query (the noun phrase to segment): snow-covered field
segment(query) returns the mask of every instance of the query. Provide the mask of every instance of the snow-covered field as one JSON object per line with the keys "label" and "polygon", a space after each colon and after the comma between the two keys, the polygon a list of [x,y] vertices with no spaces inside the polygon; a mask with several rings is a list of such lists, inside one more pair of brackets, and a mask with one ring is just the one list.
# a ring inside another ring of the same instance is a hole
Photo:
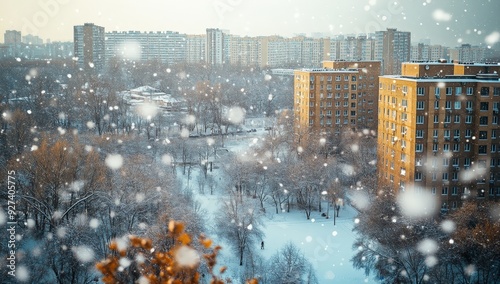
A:
{"label": "snow-covered field", "polygon": [[[339,216],[336,220],[336,225],[334,225],[333,210],[330,210],[330,219],[321,216],[320,212],[314,212],[310,220],[306,220],[304,212],[294,211],[289,213],[269,214],[264,218],[265,223],[264,234],[265,249],[255,248],[266,260],[274,254],[286,243],[291,242],[297,246],[303,253],[307,260],[313,264],[319,283],[377,283],[372,279],[366,277],[363,270],[354,269],[350,260],[354,253],[352,246],[355,236],[352,230],[356,217],[356,210],[347,205],[340,209]],[[218,239],[215,235],[211,236],[223,249],[220,261],[229,266],[227,274],[231,276],[232,270],[238,269],[236,257],[232,256],[230,248]],[[221,197],[217,195],[204,195],[197,198],[203,204],[203,208],[207,210],[210,216],[216,214],[221,202]],[[273,212],[271,207],[269,211]]]}
{"label": "snow-covered field", "polygon": [[[334,211],[330,208],[329,219],[321,216],[321,212],[316,211],[311,214],[311,219],[307,220],[303,211],[295,209],[288,213],[284,212],[276,214],[272,204],[268,204],[264,219],[265,227],[263,228],[265,249],[260,250],[260,242],[254,250],[267,260],[287,243],[291,242],[300,249],[305,257],[314,267],[319,283],[377,283],[372,278],[365,275],[363,270],[354,269],[350,260],[354,254],[352,246],[355,238],[355,234],[352,229],[356,221],[357,212],[352,206],[346,205],[341,208],[335,226],[333,217]],[[230,247],[217,236],[217,229],[213,225],[213,219],[220,209],[222,200],[226,198],[225,193],[221,190],[217,190],[213,196],[208,193],[200,194],[192,181],[190,187],[196,197],[201,204],[203,209],[206,210],[208,234],[215,242],[224,247],[218,261],[228,266],[227,276],[236,276],[239,269],[237,256],[233,255]],[[255,144],[256,140],[266,132],[261,128],[266,122],[253,120],[252,124],[259,127],[257,132],[245,133],[229,138],[226,142],[226,147],[230,152],[241,153],[248,151],[250,146]],[[219,180],[220,169],[216,169],[210,174],[215,176],[215,180]],[[196,180],[197,171],[193,173],[192,180]],[[322,211],[326,213],[326,203]],[[187,181],[183,182],[187,187]]]}

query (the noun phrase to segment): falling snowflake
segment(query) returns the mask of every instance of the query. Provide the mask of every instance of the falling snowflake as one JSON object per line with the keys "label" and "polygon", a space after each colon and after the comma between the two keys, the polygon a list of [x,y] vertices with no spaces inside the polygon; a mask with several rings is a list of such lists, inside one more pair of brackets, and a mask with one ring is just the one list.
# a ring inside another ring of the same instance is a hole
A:
{"label": "falling snowflake", "polygon": [[183,246],[176,250],[174,257],[178,265],[182,267],[193,267],[199,264],[200,260],[200,256],[196,250],[190,247],[186,246]]}
{"label": "falling snowflake", "polygon": [[119,154],[111,154],[107,156],[105,160],[105,164],[110,168],[114,170],[116,170],[122,167],[123,163],[123,157]]}
{"label": "falling snowflake", "polygon": [[72,250],[75,256],[81,263],[85,263],[90,262],[94,260],[94,251],[89,247],[83,245],[81,246],[77,246],[72,248]]}
{"label": "falling snowflake", "polygon": [[242,123],[245,117],[245,113],[246,113],[244,109],[240,107],[234,107],[230,109],[228,113],[228,120],[235,124],[239,124]]}
{"label": "falling snowflake", "polygon": [[403,215],[414,218],[420,218],[432,216],[436,211],[438,207],[435,199],[432,193],[424,191],[417,193],[414,191],[411,190],[400,193],[398,197],[397,201]]}

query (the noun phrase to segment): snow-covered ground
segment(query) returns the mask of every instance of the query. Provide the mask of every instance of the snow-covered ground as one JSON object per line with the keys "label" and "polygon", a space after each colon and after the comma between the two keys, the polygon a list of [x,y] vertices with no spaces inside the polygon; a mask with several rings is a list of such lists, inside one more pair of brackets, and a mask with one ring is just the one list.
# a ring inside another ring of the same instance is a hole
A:
{"label": "snow-covered ground", "polygon": [[[302,251],[307,260],[313,264],[319,283],[377,283],[372,279],[366,277],[363,270],[354,269],[350,260],[354,254],[352,247],[355,235],[352,231],[353,226],[356,221],[356,210],[347,205],[341,209],[334,225],[333,210],[330,210],[330,219],[321,216],[321,212],[313,212],[310,220],[306,220],[304,212],[294,210],[289,213],[269,214],[264,218],[265,223],[264,234],[265,249],[260,251],[260,244],[255,249],[267,260],[287,243],[292,242]],[[223,246],[220,262],[229,266],[227,274],[231,276],[232,270],[238,270],[236,258],[232,256],[230,248],[214,235],[210,235],[216,243]],[[215,216],[220,205],[221,196],[217,195],[199,195],[197,199],[207,211],[209,216]],[[267,212],[273,212],[271,207]],[[212,233],[216,233],[215,227]]]}
{"label": "snow-covered ground", "polygon": [[[273,205],[269,204],[264,219],[265,227],[263,227],[265,247],[264,251],[260,249],[260,242],[254,250],[267,260],[287,243],[291,242],[302,251],[306,258],[314,267],[319,283],[377,283],[373,278],[365,276],[364,271],[354,269],[350,260],[355,252],[352,247],[355,238],[355,234],[352,230],[355,223],[357,213],[355,209],[348,205],[341,208],[335,226],[333,217],[334,211],[330,208],[329,219],[321,216],[321,212],[316,211],[311,214],[311,219],[307,220],[303,211],[293,210],[289,213],[283,212],[276,215]],[[238,261],[227,244],[217,236],[217,229],[212,226],[214,217],[221,207],[221,202],[226,197],[219,186],[214,195],[210,195],[206,189],[203,195],[198,193],[197,186],[194,182],[190,182],[190,188],[195,194],[197,200],[202,204],[202,208],[207,211],[207,223],[208,234],[215,242],[223,247],[218,263],[223,263],[229,267],[225,275],[230,277],[238,274]],[[258,128],[258,132],[243,133],[230,138],[225,142],[227,150],[237,153],[244,153],[266,132],[261,128],[265,122],[253,120],[253,124]],[[216,181],[219,180],[220,168],[208,174],[214,175]],[[196,180],[199,171],[195,171],[191,180]],[[324,213],[326,210],[326,203],[323,209]]]}

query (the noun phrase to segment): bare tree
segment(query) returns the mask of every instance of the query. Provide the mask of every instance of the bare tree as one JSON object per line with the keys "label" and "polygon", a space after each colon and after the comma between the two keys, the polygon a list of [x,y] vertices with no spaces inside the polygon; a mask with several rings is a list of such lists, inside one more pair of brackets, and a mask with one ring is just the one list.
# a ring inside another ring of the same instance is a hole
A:
{"label": "bare tree", "polygon": [[318,281],[312,266],[294,244],[289,242],[282,247],[277,253],[273,255],[269,261],[267,275],[267,279],[269,283],[286,284],[304,283],[313,284],[318,283]]}
{"label": "bare tree", "polygon": [[239,257],[239,265],[242,267],[246,251],[254,249],[258,242],[262,239],[263,235],[261,228],[263,224],[261,218],[258,208],[252,199],[242,199],[236,195],[240,193],[232,193],[223,205],[221,212],[215,217],[216,225],[219,229],[222,238],[226,239]]}

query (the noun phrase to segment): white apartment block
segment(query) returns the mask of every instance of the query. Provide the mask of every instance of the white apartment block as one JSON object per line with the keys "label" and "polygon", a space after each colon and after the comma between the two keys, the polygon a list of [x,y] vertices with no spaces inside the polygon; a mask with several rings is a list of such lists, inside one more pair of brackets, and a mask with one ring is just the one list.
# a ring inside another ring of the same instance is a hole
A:
{"label": "white apartment block", "polygon": [[165,63],[173,63],[186,61],[186,50],[187,42],[186,35],[171,31],[161,32],[142,32],[136,31],[120,32],[114,31],[106,33],[106,49],[108,59],[115,57],[132,60],[159,60]]}

